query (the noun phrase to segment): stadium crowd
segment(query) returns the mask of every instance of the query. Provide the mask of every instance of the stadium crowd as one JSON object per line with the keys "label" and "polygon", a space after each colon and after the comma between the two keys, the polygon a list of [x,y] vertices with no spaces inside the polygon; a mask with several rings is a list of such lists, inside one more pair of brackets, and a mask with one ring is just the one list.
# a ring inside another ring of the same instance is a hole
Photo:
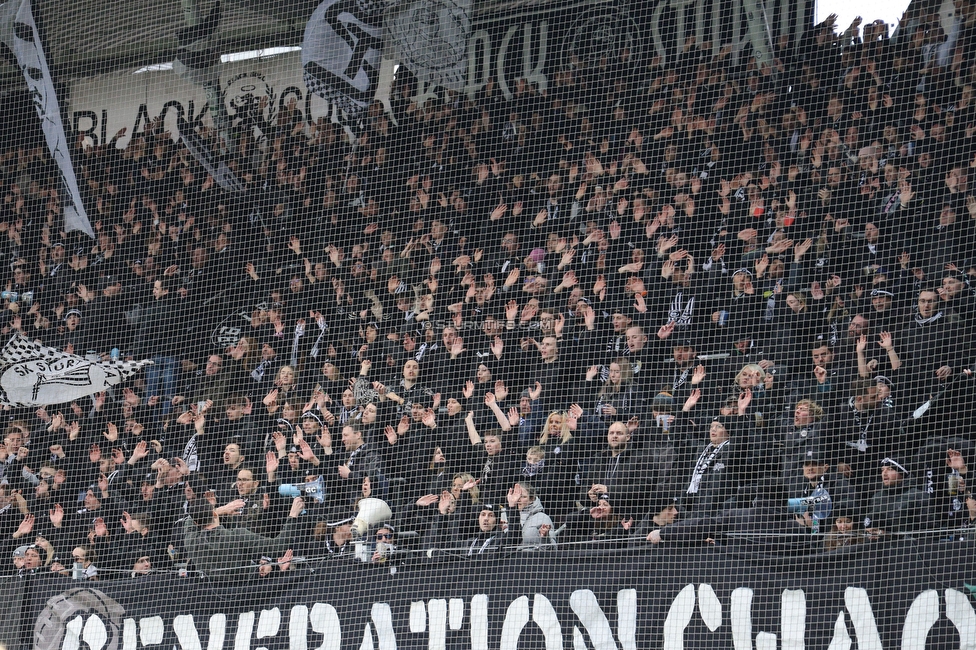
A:
{"label": "stadium crowd", "polygon": [[[364,496],[385,500],[395,516],[375,533],[377,562],[393,548],[450,549],[462,557],[508,547],[730,542],[736,533],[771,532],[776,544],[822,549],[933,529],[946,536],[973,534],[976,510],[967,464],[976,460],[971,434],[976,265],[975,65],[966,31],[955,45],[961,56],[940,61],[937,29],[922,29],[894,44],[877,22],[838,35],[830,19],[795,44],[780,41],[772,71],[690,40],[677,61],[633,63],[627,50],[557,71],[543,91],[522,79],[508,100],[492,80],[472,98],[450,92],[416,106],[415,85],[400,68],[390,115],[374,104],[354,144],[341,127],[322,119],[309,123],[292,102],[270,119],[263,100],[234,125],[226,161],[248,188],[243,196],[224,191],[156,119],[146,130],[89,147],[80,138],[73,158],[97,239],[62,231],[56,169],[43,147],[7,150],[2,157],[3,332],[91,358],[152,359],[153,365],[123,387],[66,405],[7,409],[0,458],[0,539],[10,572],[56,571],[94,579],[196,565],[215,571],[237,567],[264,574],[299,557],[352,556],[350,521]],[[281,497],[279,487],[322,477],[324,500]],[[204,126],[200,133],[217,148],[218,134]]]}

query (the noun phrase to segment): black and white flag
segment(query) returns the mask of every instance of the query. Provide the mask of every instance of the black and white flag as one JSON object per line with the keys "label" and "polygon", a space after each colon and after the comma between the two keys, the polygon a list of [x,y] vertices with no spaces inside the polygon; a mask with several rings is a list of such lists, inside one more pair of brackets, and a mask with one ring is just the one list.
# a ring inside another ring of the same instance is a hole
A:
{"label": "black and white flag", "polygon": [[94,362],[79,356],[62,352],[15,334],[0,352],[0,404],[16,407],[27,406],[44,406],[66,403],[99,392],[125,381],[145,366],[153,364],[151,360]]}
{"label": "black and white flag", "polygon": [[402,2],[394,9],[387,11],[385,15],[385,26],[394,46],[398,60],[410,70],[421,82],[459,91],[464,88],[467,69],[467,43],[470,32],[469,14],[471,7],[471,0],[415,0]]}
{"label": "black and white flag", "polygon": [[9,0],[0,7],[0,36],[14,54],[26,80],[32,100],[41,122],[42,129],[53,159],[60,173],[62,189],[59,193],[66,231],[81,231],[94,239],[94,233],[82,202],[70,155],[71,144],[67,140],[62,121],[59,105],[39,33],[33,16],[30,0]]}
{"label": "black and white flag", "polygon": [[222,12],[219,0],[214,5],[206,18],[182,29],[176,35],[177,46],[176,55],[173,62],[173,70],[182,78],[196,84],[219,83],[217,68],[220,61],[220,54],[215,37],[221,22]]}
{"label": "black and white flag", "polygon": [[180,116],[177,123],[177,129],[183,143],[194,157],[221,188],[230,193],[241,193],[246,191],[247,187],[225,161],[218,158],[206,141],[193,130],[186,119]]}
{"label": "black and white flag", "polygon": [[309,91],[335,104],[353,118],[366,110],[372,102],[377,89],[383,43],[383,10],[395,2],[361,0],[325,0],[314,11],[308,21],[304,34],[301,57],[306,85]]}

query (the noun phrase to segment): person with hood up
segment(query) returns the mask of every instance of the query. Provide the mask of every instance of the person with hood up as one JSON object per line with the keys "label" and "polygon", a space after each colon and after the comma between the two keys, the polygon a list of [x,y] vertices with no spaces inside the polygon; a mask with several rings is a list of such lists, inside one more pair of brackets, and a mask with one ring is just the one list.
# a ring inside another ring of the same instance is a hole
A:
{"label": "person with hood up", "polygon": [[493,504],[483,503],[478,516],[478,533],[464,541],[467,557],[478,556],[500,550],[504,547],[507,536],[499,527],[497,509]]}

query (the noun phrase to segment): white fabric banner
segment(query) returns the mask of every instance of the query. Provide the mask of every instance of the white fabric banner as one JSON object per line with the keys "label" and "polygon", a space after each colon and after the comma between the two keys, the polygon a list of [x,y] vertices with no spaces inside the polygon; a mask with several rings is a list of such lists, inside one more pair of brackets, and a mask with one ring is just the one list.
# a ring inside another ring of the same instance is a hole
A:
{"label": "white fabric banner", "polygon": [[384,19],[387,32],[393,42],[398,59],[422,82],[460,91],[464,88],[468,62],[468,40],[471,29],[469,15],[471,7],[471,0],[415,0],[402,2],[393,9],[387,12]]}
{"label": "white fabric banner", "polygon": [[0,352],[0,404],[16,407],[25,406],[44,406],[66,403],[99,392],[123,382],[152,361],[91,361],[83,357],[59,351],[18,335],[14,335]]}
{"label": "white fabric banner", "polygon": [[335,104],[350,116],[357,116],[368,108],[376,91],[383,44],[381,5],[361,0],[325,0],[315,10],[308,21],[304,34],[301,57],[304,71],[304,79],[308,90]]}
{"label": "white fabric banner", "polygon": [[30,0],[11,0],[0,7],[0,36],[14,54],[23,73],[40,120],[50,152],[60,172],[62,186],[59,192],[59,199],[63,212],[66,231],[82,231],[94,240],[94,233],[82,202],[70,156],[71,143],[67,142],[56,93],[32,11]]}

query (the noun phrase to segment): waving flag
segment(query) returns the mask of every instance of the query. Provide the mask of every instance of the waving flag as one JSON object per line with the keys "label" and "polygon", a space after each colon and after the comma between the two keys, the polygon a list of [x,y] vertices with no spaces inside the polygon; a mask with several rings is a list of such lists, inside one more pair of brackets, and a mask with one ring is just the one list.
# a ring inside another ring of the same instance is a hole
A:
{"label": "waving flag", "polygon": [[397,57],[420,81],[455,90],[463,90],[467,71],[467,43],[470,32],[470,0],[415,0],[411,2],[406,0],[385,14],[386,29],[394,45]]}
{"label": "waving flag", "polygon": [[352,118],[366,110],[372,101],[376,91],[383,44],[382,11],[392,3],[363,0],[327,0],[320,4],[312,14],[306,26],[302,47],[302,62],[306,87],[312,92],[335,104]]}
{"label": "waving flag", "polygon": [[14,54],[23,73],[52,157],[58,168],[62,190],[59,195],[62,206],[66,231],[81,231],[94,239],[94,232],[88,218],[82,201],[70,156],[70,144],[67,140],[62,121],[57,96],[40,37],[32,12],[30,0],[12,0],[0,6],[0,36]]}
{"label": "waving flag", "polygon": [[44,406],[69,402],[104,390],[121,383],[132,376],[144,366],[152,364],[151,360],[94,362],[76,355],[64,353],[15,334],[0,352],[0,403],[13,407],[26,406]]}

